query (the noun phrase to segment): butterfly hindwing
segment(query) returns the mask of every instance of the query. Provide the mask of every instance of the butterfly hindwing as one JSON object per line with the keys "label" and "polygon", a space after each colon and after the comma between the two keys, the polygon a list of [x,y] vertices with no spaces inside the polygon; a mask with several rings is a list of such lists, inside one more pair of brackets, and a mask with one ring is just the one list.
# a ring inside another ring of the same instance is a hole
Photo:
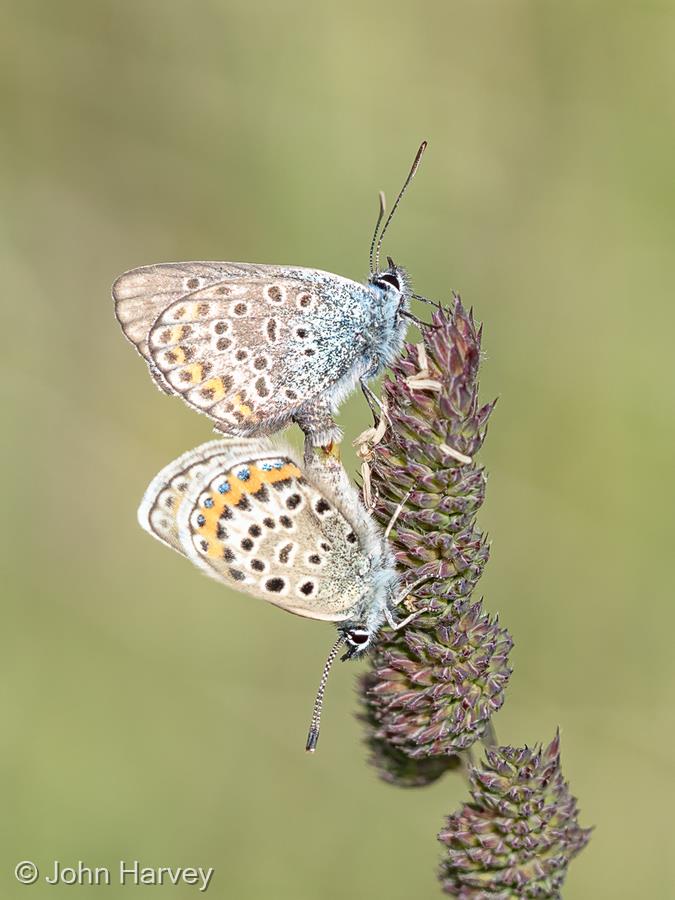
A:
{"label": "butterfly hindwing", "polygon": [[161,471],[148,488],[139,509],[139,520],[146,530],[188,558],[217,580],[305,617],[342,622],[368,589],[363,568],[366,550],[360,527],[324,485],[306,478],[290,452],[267,441],[212,441],[179,458]]}
{"label": "butterfly hindwing", "polygon": [[219,463],[224,464],[236,449],[242,446],[242,441],[235,439],[223,439],[208,442],[182,455],[160,471],[147,488],[138,510],[138,522],[148,533],[176,551],[183,553],[178,534],[177,517],[181,506],[194,484],[202,484],[203,474],[208,468]]}
{"label": "butterfly hindwing", "polygon": [[250,431],[263,421],[275,420],[307,399],[306,392],[283,374],[287,359],[303,352],[300,346],[303,334],[306,342],[311,332],[310,326],[300,327],[310,313],[291,306],[298,294],[310,304],[318,304],[316,295],[307,290],[301,291],[284,279],[277,279],[271,284],[259,279],[247,278],[204,288],[171,304],[158,318],[150,330],[148,343],[151,360],[171,392],[181,396],[191,407],[210,415],[224,431]]}

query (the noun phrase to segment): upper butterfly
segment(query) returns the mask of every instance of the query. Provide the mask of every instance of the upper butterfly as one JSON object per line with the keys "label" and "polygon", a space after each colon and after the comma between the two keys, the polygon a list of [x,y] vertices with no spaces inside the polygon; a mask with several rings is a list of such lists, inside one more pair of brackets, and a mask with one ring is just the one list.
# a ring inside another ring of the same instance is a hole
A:
{"label": "upper butterfly", "polygon": [[423,141],[384,227],[379,231],[384,213],[384,196],[380,194],[380,211],[370,248],[370,276],[364,285],[336,275],[311,268],[222,262],[191,262],[150,265],[126,272],[115,281],[112,289],[116,315],[126,336],[146,360],[153,380],[166,393],[182,397],[189,406],[212,417],[220,433],[237,437],[273,433],[295,420],[314,446],[326,446],[342,436],[333,418],[341,402],[359,382],[373,412],[379,403],[366,384],[391,362],[404,343],[410,300],[413,296],[405,271],[388,257],[388,267],[380,272],[379,260],[383,237],[400,200],[417,169],[426,145]]}

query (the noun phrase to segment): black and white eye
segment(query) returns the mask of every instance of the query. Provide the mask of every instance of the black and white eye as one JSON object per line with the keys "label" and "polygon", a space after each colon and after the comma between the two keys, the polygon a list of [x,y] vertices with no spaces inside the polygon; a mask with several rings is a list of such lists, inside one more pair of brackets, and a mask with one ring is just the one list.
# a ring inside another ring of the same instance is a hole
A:
{"label": "black and white eye", "polygon": [[400,281],[397,275],[393,273],[387,272],[377,277],[376,283],[380,285],[386,284],[392,287],[396,290],[400,292],[401,288]]}
{"label": "black and white eye", "polygon": [[369,638],[369,632],[364,630],[351,630],[347,635],[347,640],[351,643],[358,646],[362,645],[368,642]]}

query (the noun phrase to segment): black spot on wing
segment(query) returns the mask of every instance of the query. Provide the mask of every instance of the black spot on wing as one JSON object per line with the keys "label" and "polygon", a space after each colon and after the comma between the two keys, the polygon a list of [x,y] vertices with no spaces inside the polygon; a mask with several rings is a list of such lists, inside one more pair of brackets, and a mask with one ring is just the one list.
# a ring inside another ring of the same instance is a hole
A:
{"label": "black spot on wing", "polygon": [[273,487],[278,491],[280,491],[292,484],[292,479],[289,477],[273,482]]}
{"label": "black spot on wing", "polygon": [[269,501],[270,496],[268,488],[265,484],[262,484],[260,488],[251,495],[259,502],[264,503],[270,502]]}
{"label": "black spot on wing", "polygon": [[284,564],[288,563],[289,558],[291,552],[293,548],[293,544],[289,543],[281,548],[279,552],[279,561]]}

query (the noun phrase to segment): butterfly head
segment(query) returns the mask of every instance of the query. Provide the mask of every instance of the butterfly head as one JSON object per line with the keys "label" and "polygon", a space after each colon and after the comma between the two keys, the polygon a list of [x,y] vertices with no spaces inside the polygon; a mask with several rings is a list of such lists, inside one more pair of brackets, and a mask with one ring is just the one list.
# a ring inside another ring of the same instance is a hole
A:
{"label": "butterfly head", "polygon": [[340,623],[338,627],[338,637],[330,652],[326,661],[315,700],[311,722],[305,749],[310,752],[314,751],[318,742],[324,693],[330,670],[341,649],[347,648],[341,657],[342,661],[360,657],[365,653],[373,641],[385,619],[385,607],[391,604],[397,579],[394,569],[383,566],[371,592],[365,597],[354,618]]}
{"label": "butterfly head", "polygon": [[369,283],[383,291],[387,299],[396,305],[397,312],[402,312],[408,309],[412,293],[411,287],[408,275],[404,268],[395,264],[392,258],[387,256],[388,267],[382,271],[376,271],[369,276]]}
{"label": "butterfly head", "polygon": [[370,628],[364,624],[345,624],[339,628],[339,633],[343,636],[343,641],[346,647],[346,651],[340,659],[345,660],[359,656],[367,650],[374,636]]}

